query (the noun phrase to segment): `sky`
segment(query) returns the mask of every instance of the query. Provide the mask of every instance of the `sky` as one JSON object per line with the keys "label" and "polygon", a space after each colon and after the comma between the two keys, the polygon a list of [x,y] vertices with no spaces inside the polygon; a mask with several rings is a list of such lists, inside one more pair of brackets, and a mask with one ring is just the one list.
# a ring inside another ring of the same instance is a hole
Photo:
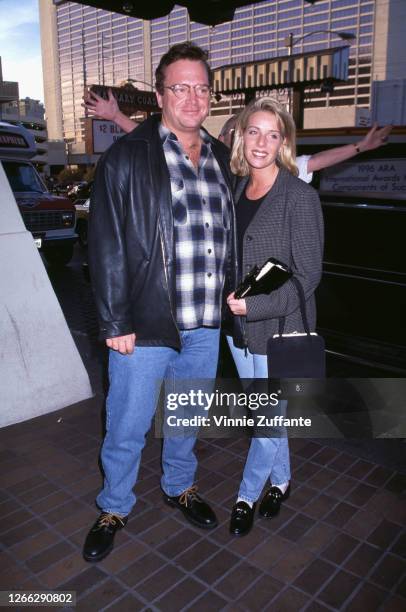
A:
{"label": "sky", "polygon": [[0,56],[2,60],[3,80],[19,82],[19,92],[20,98],[30,97],[44,102],[40,39],[39,16],[38,0],[0,0]]}

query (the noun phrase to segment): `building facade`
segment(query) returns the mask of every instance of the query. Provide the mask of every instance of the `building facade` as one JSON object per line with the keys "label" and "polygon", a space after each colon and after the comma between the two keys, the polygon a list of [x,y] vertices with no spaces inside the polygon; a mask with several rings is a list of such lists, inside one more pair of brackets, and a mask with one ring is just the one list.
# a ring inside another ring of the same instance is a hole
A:
{"label": "building facade", "polygon": [[[78,154],[85,137],[84,112],[81,105],[84,88],[93,83],[117,85],[128,79],[152,83],[154,71],[162,54],[173,44],[190,39],[209,51],[210,64],[214,67],[287,55],[286,39],[291,32],[293,36],[293,54],[349,44],[330,31],[352,33],[356,40],[351,41],[349,75],[347,82],[334,88],[333,92],[323,92],[316,88],[306,90],[305,107],[305,127],[321,126],[355,125],[358,110],[369,109],[374,66],[378,60],[381,74],[388,70],[387,66],[389,55],[385,56],[385,42],[392,41],[392,57],[396,56],[396,46],[401,44],[392,33],[400,29],[395,8],[406,4],[403,0],[322,0],[312,5],[301,0],[268,0],[237,9],[233,21],[211,27],[191,22],[186,8],[177,5],[168,16],[146,21],[72,2],[43,0],[40,5],[45,94],[49,133],[52,138],[64,138]],[[208,124],[222,123],[224,116],[236,111],[243,104],[241,96],[223,99],[213,104]],[[398,49],[395,68],[388,71],[399,73],[406,68],[405,51],[400,58]],[[386,29],[382,28],[382,10],[387,22]],[[379,43],[374,39],[377,31],[381,34]],[[374,54],[380,57],[374,61]]]}
{"label": "building facade", "polygon": [[48,145],[44,106],[39,100],[35,100],[28,97],[24,99],[19,99],[19,88],[17,82],[7,82],[2,80],[1,57],[0,58],[0,120],[15,125],[21,125],[30,131],[35,138],[37,153],[32,161],[40,172],[48,173]]}
{"label": "building facade", "polygon": [[17,82],[3,81],[2,65],[2,61],[0,56],[0,107],[4,103],[8,103],[19,99],[19,88]]}

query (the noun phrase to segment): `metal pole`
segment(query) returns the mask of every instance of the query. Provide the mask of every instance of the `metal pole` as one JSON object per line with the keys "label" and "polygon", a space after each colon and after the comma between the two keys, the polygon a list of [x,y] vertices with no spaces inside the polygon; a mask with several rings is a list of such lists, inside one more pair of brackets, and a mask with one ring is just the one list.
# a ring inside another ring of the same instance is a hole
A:
{"label": "metal pole", "polygon": [[84,31],[82,29],[82,41],[83,59],[82,68],[83,72],[84,90],[86,90],[87,80],[86,64],[85,45]]}
{"label": "metal pole", "polygon": [[293,45],[293,34],[291,31],[288,36],[289,41],[287,46],[288,48],[288,54],[289,56],[292,55]]}
{"label": "metal pole", "polygon": [[105,78],[104,59],[104,32],[102,32],[101,37],[102,41],[101,46],[101,51],[102,55],[101,59],[102,67],[102,83],[103,87],[105,84]]}
{"label": "metal pole", "polygon": [[[291,31],[288,36],[288,55],[291,56],[293,52],[293,34]],[[292,111],[292,90],[291,85],[288,89],[288,112],[291,113]],[[289,80],[291,83],[291,64],[291,60],[289,60]]]}
{"label": "metal pole", "polygon": [[[288,57],[292,56],[293,52],[293,46],[314,34],[321,33],[326,33],[333,34],[339,37],[343,40],[351,40],[355,38],[353,34],[346,32],[339,32],[328,29],[322,29],[310,32],[294,40],[292,31],[285,40],[285,45],[288,49]],[[295,109],[293,109],[294,114],[297,115],[297,109],[298,99],[303,103],[304,96],[303,89],[299,87],[298,91],[294,91],[295,97]],[[289,86],[288,93],[288,112],[292,114],[292,88]],[[292,80],[292,64],[290,59],[289,64],[289,70],[288,74],[290,83]],[[303,116],[300,115],[299,123],[303,124]],[[295,94],[299,92],[299,96]],[[329,97],[327,101],[329,104]]]}

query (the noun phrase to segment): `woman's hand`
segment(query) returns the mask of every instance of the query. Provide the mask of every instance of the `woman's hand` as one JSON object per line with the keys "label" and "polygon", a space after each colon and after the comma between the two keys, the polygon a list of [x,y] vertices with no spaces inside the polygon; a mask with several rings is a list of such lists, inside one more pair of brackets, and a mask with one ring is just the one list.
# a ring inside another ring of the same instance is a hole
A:
{"label": "woman's hand", "polygon": [[234,292],[227,297],[227,303],[232,313],[235,315],[243,316],[247,314],[247,310],[246,303],[245,299],[236,299],[234,296]]}
{"label": "woman's hand", "polygon": [[84,102],[83,106],[87,109],[89,115],[101,118],[101,119],[115,121],[119,112],[119,108],[116,100],[113,95],[111,89],[108,89],[108,101],[90,90],[85,95],[83,98]]}

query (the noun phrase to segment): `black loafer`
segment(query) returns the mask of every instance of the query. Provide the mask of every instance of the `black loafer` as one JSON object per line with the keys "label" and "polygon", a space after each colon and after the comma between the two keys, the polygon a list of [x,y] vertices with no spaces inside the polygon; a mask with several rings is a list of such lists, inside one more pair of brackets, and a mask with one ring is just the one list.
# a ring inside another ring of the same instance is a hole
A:
{"label": "black loafer", "polygon": [[254,518],[255,510],[255,503],[251,509],[248,503],[242,501],[238,501],[234,506],[232,510],[230,524],[230,533],[234,535],[241,536],[248,534],[252,527]]}
{"label": "black loafer", "polygon": [[97,520],[89,532],[86,538],[83,551],[83,556],[86,561],[91,562],[98,562],[107,556],[113,548],[114,539],[116,531],[123,528],[127,522],[127,517],[122,517],[112,513],[102,512]]}
{"label": "black loafer", "polygon": [[280,489],[276,486],[272,486],[269,490],[264,496],[261,502],[259,509],[259,513],[262,517],[269,518],[275,517],[279,512],[283,501],[289,498],[290,492],[290,484],[285,493],[282,493]]}
{"label": "black loafer", "polygon": [[216,528],[218,522],[215,514],[208,504],[197,494],[197,486],[192,486],[184,491],[180,496],[169,496],[164,493],[164,502],[171,506],[176,507],[182,511],[187,520],[197,527],[208,529]]}

